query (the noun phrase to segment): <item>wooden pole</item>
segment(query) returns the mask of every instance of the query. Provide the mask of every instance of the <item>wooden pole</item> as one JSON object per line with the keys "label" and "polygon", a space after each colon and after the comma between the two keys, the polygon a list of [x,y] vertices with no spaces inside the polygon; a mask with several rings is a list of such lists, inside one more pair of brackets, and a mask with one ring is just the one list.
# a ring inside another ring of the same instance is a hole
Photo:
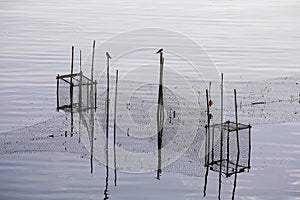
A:
{"label": "wooden pole", "polygon": [[82,70],[82,51],[80,49],[80,73]]}
{"label": "wooden pole", "polygon": [[115,150],[116,144],[116,118],[117,114],[116,116],[117,110],[117,96],[118,80],[118,70],[116,70],[116,75],[115,96],[114,114],[114,172],[115,178],[114,182],[116,187],[117,183],[117,179],[116,166],[116,148]]}
{"label": "wooden pole", "polygon": [[73,107],[73,69],[74,65],[73,67],[74,61],[74,46],[72,46],[72,50],[71,65],[71,69],[70,84],[70,106],[72,110]]}
{"label": "wooden pole", "polygon": [[57,80],[57,88],[56,92],[57,98],[57,111],[59,111],[59,75],[58,73],[56,78]]}
{"label": "wooden pole", "polygon": [[158,160],[157,175],[157,179],[160,179],[161,169],[161,157],[162,139],[163,130],[164,116],[163,95],[163,67],[164,61],[163,54],[162,50],[158,53],[160,53],[160,70],[159,83],[158,100],[157,115],[157,119],[158,137]]}
{"label": "wooden pole", "polygon": [[205,154],[205,162],[206,170],[204,184],[203,196],[205,197],[206,195],[207,182],[209,167],[209,146],[210,138],[209,140],[210,124],[210,119],[209,102],[209,98],[208,89],[206,89],[206,93],[207,109],[207,124],[206,131]]}
{"label": "wooden pole", "polygon": [[94,39],[93,46],[92,60],[91,71],[91,93],[89,94],[91,99],[90,101],[91,105],[91,123],[90,121],[91,127],[91,161],[90,159],[91,163],[91,173],[93,173],[93,148],[94,144],[93,146],[94,140],[94,111],[93,104],[94,102],[92,98],[93,98],[93,72],[94,62],[95,46],[95,41]]}
{"label": "wooden pole", "polygon": [[[79,138],[78,143],[82,142],[81,141],[81,130],[82,114],[82,78],[81,63],[80,66],[80,74],[79,89]],[[80,54],[80,59],[81,57],[81,52]]]}
{"label": "wooden pole", "polygon": [[207,121],[208,125],[207,123],[207,129],[206,144],[207,142],[206,149],[207,147],[206,152],[206,156],[205,154],[206,162],[208,163],[206,163],[208,166],[209,162],[210,159],[208,158],[210,157],[209,153],[210,149],[210,143],[209,145],[210,141],[210,111],[209,106],[210,108],[209,101],[209,94],[207,89],[206,88],[206,93],[207,109],[207,117],[208,123]]}
{"label": "wooden pole", "polygon": [[108,168],[108,140],[109,134],[108,136],[109,130],[109,86],[110,88],[109,83],[109,72],[110,64],[109,59],[110,61],[111,57],[108,52],[106,52],[107,62],[107,88],[106,105],[106,147],[105,145],[106,151],[106,163]]}
{"label": "wooden pole", "polygon": [[72,78],[73,73],[74,63],[74,46],[72,46],[72,51],[71,64],[71,74],[70,72]]}
{"label": "wooden pole", "polygon": [[81,62],[81,58],[82,54],[80,49],[80,73],[79,88],[79,112],[83,111],[82,110],[82,73]]}
{"label": "wooden pole", "polygon": [[236,89],[234,89],[234,93],[235,105],[235,115],[236,127],[236,131],[237,145],[238,154],[240,154],[239,138],[238,124],[238,120],[237,105],[237,100]]}
{"label": "wooden pole", "polygon": [[91,72],[91,92],[90,96],[91,100],[90,102],[91,104],[91,108],[94,109],[94,104],[93,106],[94,100],[93,101],[94,95],[94,83],[93,76],[94,66],[94,62],[95,46],[95,39],[93,42],[93,50],[92,57]]}
{"label": "wooden pole", "polygon": [[232,193],[232,200],[234,200],[236,187],[237,179],[237,174],[239,159],[240,154],[239,139],[238,121],[237,104],[237,100],[236,89],[234,89],[234,95],[235,111],[235,121],[236,125],[235,129],[236,129],[237,147],[237,158],[236,163],[235,170],[234,185]]}
{"label": "wooden pole", "polygon": [[220,200],[221,196],[221,181],[222,175],[221,177],[222,169],[222,161],[223,157],[222,153],[223,147],[223,73],[221,73],[221,112],[220,110],[221,114],[221,121],[220,128],[221,126],[220,135],[221,133],[220,138],[220,167],[219,171],[220,169],[219,176],[219,186],[218,197]]}

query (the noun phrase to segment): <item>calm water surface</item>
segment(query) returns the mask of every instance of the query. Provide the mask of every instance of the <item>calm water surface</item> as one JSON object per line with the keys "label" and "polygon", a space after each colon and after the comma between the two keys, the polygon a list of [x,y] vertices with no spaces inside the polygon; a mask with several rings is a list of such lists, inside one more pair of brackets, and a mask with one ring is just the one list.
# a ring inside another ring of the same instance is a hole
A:
{"label": "calm water surface", "polygon": [[[175,31],[188,37],[205,50],[219,71],[224,72],[227,80],[261,80],[299,74],[300,30],[300,2],[295,0],[281,1],[186,1],[86,1],[12,1],[0,0],[0,133],[34,124],[59,115],[56,111],[56,86],[55,75],[69,72],[70,60],[70,48],[73,44],[76,48],[76,70],[78,70],[78,57],[80,48],[87,57],[94,39],[100,44],[116,35],[132,30],[153,27]],[[105,185],[104,169],[100,166],[96,167],[95,174],[90,175],[88,161],[76,155],[59,153],[39,153],[31,154],[22,153],[1,156],[0,165],[0,199],[102,199]],[[241,174],[238,178],[237,199],[296,199],[300,197],[299,140],[299,124],[254,126],[253,135],[253,143],[252,168],[249,173]],[[151,199],[200,199],[203,194],[203,178],[188,177],[176,174],[164,174],[161,181],[154,180],[154,174],[136,175],[121,173],[117,188],[110,184],[109,195],[111,199],[140,199],[146,195]],[[207,199],[217,199],[217,177],[212,174],[209,178]],[[223,199],[231,197],[232,179],[223,183]],[[97,66],[97,70],[103,71],[105,66]],[[162,40],[170,40],[165,36],[161,35]],[[180,44],[180,48],[184,48],[184,44]]]}

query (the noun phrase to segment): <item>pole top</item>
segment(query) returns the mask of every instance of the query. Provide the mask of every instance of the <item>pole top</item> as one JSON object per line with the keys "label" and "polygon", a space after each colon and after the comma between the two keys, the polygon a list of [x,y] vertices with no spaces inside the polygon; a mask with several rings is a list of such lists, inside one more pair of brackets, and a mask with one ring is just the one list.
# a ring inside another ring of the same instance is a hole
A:
{"label": "pole top", "polygon": [[162,53],[163,49],[162,47],[161,49],[159,49],[156,53],[156,54],[161,53]]}
{"label": "pole top", "polygon": [[112,58],[108,52],[106,52],[106,54],[107,58],[111,59]]}

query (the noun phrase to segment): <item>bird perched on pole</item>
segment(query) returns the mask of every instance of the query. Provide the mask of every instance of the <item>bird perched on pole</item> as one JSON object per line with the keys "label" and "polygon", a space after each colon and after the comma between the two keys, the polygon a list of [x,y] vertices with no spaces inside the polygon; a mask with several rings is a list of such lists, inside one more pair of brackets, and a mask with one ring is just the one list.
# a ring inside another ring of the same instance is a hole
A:
{"label": "bird perched on pole", "polygon": [[164,50],[162,48],[160,49],[155,53],[157,54],[162,52]]}
{"label": "bird perched on pole", "polygon": [[110,59],[112,58],[108,52],[106,52],[106,56]]}

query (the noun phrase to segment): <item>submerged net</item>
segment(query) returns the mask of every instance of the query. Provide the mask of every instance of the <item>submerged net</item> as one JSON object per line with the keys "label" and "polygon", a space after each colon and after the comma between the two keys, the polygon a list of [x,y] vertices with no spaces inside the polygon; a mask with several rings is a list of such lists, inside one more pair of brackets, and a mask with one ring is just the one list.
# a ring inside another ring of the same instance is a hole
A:
{"label": "submerged net", "polygon": [[226,116],[226,120],[232,120],[234,117],[234,109],[233,88],[236,88],[238,93],[238,111],[239,121],[252,124],[268,124],[272,123],[295,122],[300,122],[300,77],[298,74],[297,76],[287,77],[263,81],[247,82],[232,82],[225,85],[227,93],[226,96],[226,104],[225,108]]}
{"label": "submerged net", "polygon": [[71,120],[69,115],[63,115],[37,124],[20,129],[2,133],[0,135],[0,154],[8,154],[22,152],[39,152],[43,151],[52,152],[62,152],[79,153],[85,156],[89,154],[82,145],[78,145],[79,140],[77,131],[71,132]]}
{"label": "submerged net", "polygon": [[[90,157],[91,152],[96,160],[111,167],[116,166],[118,170],[137,172],[153,171],[158,170],[160,161],[162,171],[181,173],[188,175],[203,176],[205,172],[205,126],[207,122],[206,103],[204,93],[192,94],[183,91],[206,84],[202,83],[192,84],[185,88],[181,85],[187,85],[184,79],[177,79],[174,74],[166,77],[163,89],[164,115],[164,127],[162,137],[162,144],[161,157],[159,162],[158,153],[157,122],[156,117],[157,107],[158,85],[152,82],[132,81],[126,78],[120,79],[118,91],[116,121],[116,146],[114,146],[113,130],[115,87],[115,77],[111,77],[109,108],[109,129],[108,138],[106,138],[106,116],[107,112],[106,105],[106,86],[105,77],[101,78],[98,87],[97,110],[89,109],[81,109],[76,113],[63,115],[32,126],[0,134],[0,154],[23,152],[45,151],[78,153],[85,157]],[[242,83],[225,83],[225,101],[224,120],[234,120],[234,109],[231,91],[235,87],[238,92],[238,114],[240,122],[254,124],[284,122],[289,121],[300,121],[299,83],[298,85],[299,76],[267,81]],[[212,123],[219,123],[220,112],[218,100],[219,96],[212,93],[211,97],[215,104],[210,108],[213,115]],[[234,161],[237,152],[234,133],[232,136],[229,159]],[[89,108],[89,88],[87,87],[82,94],[82,104]],[[249,156],[242,154],[240,160],[240,164],[244,165]],[[240,145],[241,151],[248,152],[250,148],[246,145]],[[246,144],[249,138],[240,136],[241,144]],[[218,137],[216,134],[215,149],[218,149]],[[217,158],[220,153],[215,150],[214,154]],[[204,91],[204,87],[198,89]],[[225,144],[224,149],[228,149]]]}

